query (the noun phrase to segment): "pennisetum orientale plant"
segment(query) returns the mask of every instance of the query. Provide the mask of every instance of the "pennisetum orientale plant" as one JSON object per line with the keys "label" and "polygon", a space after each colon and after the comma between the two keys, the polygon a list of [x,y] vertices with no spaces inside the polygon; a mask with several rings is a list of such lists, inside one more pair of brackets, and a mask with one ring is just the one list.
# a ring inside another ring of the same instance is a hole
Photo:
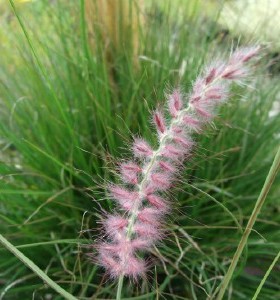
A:
{"label": "pennisetum orientale plant", "polygon": [[147,269],[147,262],[141,258],[141,252],[148,250],[163,237],[162,226],[164,218],[170,207],[165,195],[178,175],[178,166],[190,156],[195,145],[192,135],[196,133],[202,133],[205,126],[214,119],[217,107],[228,100],[230,84],[234,82],[239,82],[249,74],[247,63],[258,55],[260,48],[256,46],[239,48],[231,54],[228,60],[215,60],[198,76],[189,95],[183,95],[179,89],[175,89],[167,98],[169,118],[165,119],[165,113],[159,109],[155,110],[153,117],[153,122],[156,128],[158,137],[158,149],[153,149],[148,142],[140,138],[135,138],[132,148],[134,160],[124,162],[120,164],[118,171],[123,181],[122,185],[112,184],[108,186],[110,197],[118,203],[118,211],[113,214],[107,216],[103,222],[103,226],[106,233],[105,238],[97,246],[99,254],[98,258],[99,264],[105,268],[112,278],[118,279],[117,299],[121,298],[124,276],[135,279],[144,275]]}

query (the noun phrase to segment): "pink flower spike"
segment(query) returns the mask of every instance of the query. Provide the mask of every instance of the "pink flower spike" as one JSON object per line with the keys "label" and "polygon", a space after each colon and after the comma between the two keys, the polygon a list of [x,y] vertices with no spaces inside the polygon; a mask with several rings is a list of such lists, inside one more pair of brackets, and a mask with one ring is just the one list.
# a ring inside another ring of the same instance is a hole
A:
{"label": "pink flower spike", "polygon": [[201,124],[200,120],[199,120],[195,118],[190,115],[186,114],[185,116],[184,114],[183,120],[184,124],[191,129],[195,130],[196,131],[202,130],[201,129]]}
{"label": "pink flower spike", "polygon": [[162,156],[175,160],[176,160],[180,157],[183,156],[184,152],[182,149],[177,149],[179,148],[172,146],[174,145],[166,145],[163,150],[162,152]]}
{"label": "pink flower spike", "polygon": [[134,155],[137,157],[144,157],[148,158],[153,155],[153,151],[149,144],[144,140],[139,138],[136,138],[134,142],[133,149]]}
{"label": "pink flower spike", "polygon": [[190,103],[194,104],[195,103],[199,102],[202,98],[202,96],[200,95],[192,95],[190,101]]}
{"label": "pink flower spike", "polygon": [[176,170],[175,167],[173,167],[170,163],[163,161],[159,161],[158,163],[160,168],[165,171],[167,172],[174,173],[175,173]]}
{"label": "pink flower spike", "polygon": [[113,237],[117,237],[118,241],[123,236],[124,230],[128,223],[128,221],[120,216],[116,215],[109,215],[105,220],[103,223],[105,229],[108,234]]}
{"label": "pink flower spike", "polygon": [[174,126],[172,128],[172,132],[177,134],[182,133],[183,133],[183,128],[182,127]]}
{"label": "pink flower spike", "polygon": [[107,228],[109,228],[113,230],[117,230],[122,229],[126,226],[127,226],[128,222],[127,219],[124,218],[120,216],[116,215],[109,215],[105,221],[104,224]]}
{"label": "pink flower spike", "polygon": [[121,175],[122,173],[122,177],[125,182],[136,185],[138,183],[138,179],[137,175],[130,172],[122,172]]}
{"label": "pink flower spike", "polygon": [[137,184],[138,182],[138,178],[137,173],[138,173],[142,170],[137,166],[139,165],[132,163],[122,163],[120,167],[120,172],[121,176],[125,183],[126,182],[132,184]]}
{"label": "pink flower spike", "polygon": [[157,190],[165,190],[169,188],[171,183],[171,177],[164,173],[155,173],[151,175],[151,184],[152,188],[156,191]]}
{"label": "pink flower spike", "polygon": [[238,63],[243,62],[243,63],[247,62],[256,56],[257,56],[260,50],[260,46],[255,46],[251,47],[246,47],[236,50],[231,57],[230,60],[231,63]]}
{"label": "pink flower spike", "polygon": [[190,98],[190,103],[192,104],[200,101],[204,92],[205,84],[205,79],[201,77],[200,77],[194,82],[193,87],[193,92]]}
{"label": "pink flower spike", "polygon": [[110,192],[113,199],[117,200],[123,209],[129,211],[131,210],[135,202],[135,201],[139,200],[139,196],[137,192],[133,191],[130,191],[126,189],[116,185],[113,185],[109,187]]}
{"label": "pink flower spike", "polygon": [[130,191],[117,185],[111,185],[109,188],[109,190],[113,198],[117,200],[122,199],[130,200],[133,201],[137,199],[138,197],[138,193],[133,191]]}
{"label": "pink flower spike", "polygon": [[[111,253],[111,255],[116,256],[117,256],[120,250],[120,244],[116,243],[110,243],[112,242],[108,243],[110,242],[106,243],[102,243],[102,244],[98,246],[98,250],[101,251]],[[122,248],[121,250],[123,250]]]}
{"label": "pink flower spike", "polygon": [[142,238],[136,238],[132,240],[133,248],[139,250],[143,250],[147,249],[151,247],[152,241],[148,239]]}
{"label": "pink flower spike", "polygon": [[141,222],[156,225],[158,224],[158,219],[160,218],[160,214],[159,210],[151,207],[145,207],[138,213],[138,217]]}
{"label": "pink flower spike", "polygon": [[204,77],[204,84],[207,86],[211,86],[211,85],[215,79],[216,81],[223,71],[226,65],[225,62],[224,62],[220,60],[215,60],[206,68],[205,72],[202,73],[205,74],[198,79],[200,79],[199,83],[201,87],[202,84],[201,83]]}
{"label": "pink flower spike", "polygon": [[160,213],[164,213],[168,210],[168,206],[165,201],[164,199],[159,196],[152,194],[148,195],[147,194],[147,199],[149,203],[158,209]]}
{"label": "pink flower spike", "polygon": [[190,149],[194,146],[194,142],[192,140],[184,138],[185,137],[178,136],[173,137],[174,141],[185,148],[185,150],[192,150]]}
{"label": "pink flower spike", "polygon": [[123,273],[120,265],[118,260],[112,255],[107,251],[103,249],[102,249],[98,252],[100,253],[99,258],[99,263],[105,268],[112,278],[116,278],[122,275]]}
{"label": "pink flower spike", "polygon": [[168,105],[170,113],[173,118],[175,118],[180,110],[182,109],[183,105],[182,96],[179,90],[177,89],[170,95],[169,96],[168,101]]}
{"label": "pink flower spike", "polygon": [[146,270],[146,266],[145,262],[132,256],[128,258],[127,263],[125,266],[125,273],[126,275],[131,277],[135,280],[144,274]]}
{"label": "pink flower spike", "polygon": [[[148,250],[154,246],[164,235],[163,225],[165,217],[171,206],[170,201],[164,200],[164,194],[173,187],[173,182],[177,177],[184,161],[192,155],[192,150],[195,144],[192,134],[196,132],[201,132],[205,125],[212,120],[218,110],[216,109],[228,98],[230,83],[238,82],[249,72],[245,63],[257,55],[259,47],[241,48],[233,53],[228,60],[214,60],[201,74],[194,82],[192,91],[185,100],[179,89],[175,89],[168,97],[167,102],[169,114],[165,120],[165,112],[158,109],[153,113],[153,118],[159,137],[155,151],[145,139],[135,138],[132,148],[135,157],[135,161],[124,162],[119,165],[118,172],[126,185],[108,185],[110,198],[115,199],[118,204],[117,212],[103,220],[103,230],[100,239],[102,241],[93,245],[99,252],[99,262],[114,279],[119,277],[122,281],[124,276],[134,279],[144,275],[147,265],[143,251]],[[118,285],[118,295],[122,294],[122,285]],[[138,164],[139,158],[143,158]]]}
{"label": "pink flower spike", "polygon": [[153,120],[156,126],[158,133],[160,134],[164,133],[166,129],[165,122],[163,115],[159,110],[156,110],[154,113]]}
{"label": "pink flower spike", "polygon": [[216,75],[217,70],[213,67],[209,72],[205,79],[205,81],[206,85],[212,82]]}
{"label": "pink flower spike", "polygon": [[208,120],[213,118],[213,116],[212,112],[209,111],[209,108],[206,107],[202,108],[201,106],[197,105],[195,105],[194,108],[196,112],[199,115],[205,119]]}
{"label": "pink flower spike", "polygon": [[121,165],[121,169],[123,169],[127,171],[138,173],[140,173],[142,170],[136,163],[132,162],[125,162],[127,163],[122,163]]}
{"label": "pink flower spike", "polygon": [[132,242],[131,240],[122,239],[116,243],[104,243],[100,245],[100,249],[105,250],[111,253],[115,256],[118,256],[121,260],[126,258],[128,256],[134,255],[133,254],[135,250],[135,246]]}
{"label": "pink flower spike", "polygon": [[148,239],[151,238],[151,239],[156,240],[159,238],[160,234],[158,228],[152,225],[144,223],[138,222],[137,222],[134,227],[134,231],[140,236]]}
{"label": "pink flower spike", "polygon": [[247,76],[247,71],[244,67],[238,66],[229,66],[222,75],[222,78],[227,79],[234,80],[241,79],[246,76]]}
{"label": "pink flower spike", "polygon": [[205,98],[209,100],[223,101],[227,96],[227,90],[225,86],[223,86],[219,85],[221,86],[212,87],[208,89],[207,90],[205,93]]}

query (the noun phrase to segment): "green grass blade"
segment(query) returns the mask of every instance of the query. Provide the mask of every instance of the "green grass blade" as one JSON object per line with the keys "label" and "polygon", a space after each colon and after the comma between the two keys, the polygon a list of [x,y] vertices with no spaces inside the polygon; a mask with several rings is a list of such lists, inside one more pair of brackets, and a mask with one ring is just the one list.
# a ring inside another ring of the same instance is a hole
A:
{"label": "green grass blade", "polygon": [[70,123],[66,116],[62,106],[53,88],[46,71],[42,64],[36,51],[34,46],[33,45],[30,37],[24,24],[17,11],[13,0],[9,0],[12,9],[16,17],[25,37],[31,50],[33,54],[38,67],[44,79],[47,83],[50,90],[53,96],[58,108],[65,123],[68,129],[70,134],[74,134]]}
{"label": "green grass blade", "polygon": [[56,283],[45,273],[35,264],[27,257],[14,246],[6,239],[0,234],[0,242],[12,253],[19,259],[29,268],[36,274],[47,284],[66,299],[71,300],[76,300],[78,299],[70,294]]}
{"label": "green grass blade", "polygon": [[263,278],[260,283],[252,299],[252,300],[256,300],[263,286],[266,281],[266,280],[270,274],[273,268],[277,262],[280,257],[280,250],[277,255],[269,267]]}
{"label": "green grass blade", "polygon": [[237,264],[245,246],[246,246],[248,238],[250,234],[259,213],[265,201],[267,195],[279,171],[280,167],[280,147],[279,147],[269,172],[266,178],[266,180],[261,191],[247,225],[243,235],[240,241],[237,249],[235,253],[230,266],[220,286],[219,292],[217,300],[223,299],[224,294],[231,279]]}

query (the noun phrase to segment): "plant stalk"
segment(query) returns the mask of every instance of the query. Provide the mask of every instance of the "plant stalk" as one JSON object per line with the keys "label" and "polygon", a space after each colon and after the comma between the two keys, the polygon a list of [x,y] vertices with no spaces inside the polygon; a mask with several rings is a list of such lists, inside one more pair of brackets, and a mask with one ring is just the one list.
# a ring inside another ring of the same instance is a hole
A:
{"label": "plant stalk", "polygon": [[117,291],[116,300],[121,300],[122,288],[123,287],[124,275],[121,275],[118,280],[118,287]]}
{"label": "plant stalk", "polygon": [[280,257],[280,250],[277,255],[268,269],[266,273],[260,283],[252,299],[252,300],[256,300],[266,280],[270,273]]}
{"label": "plant stalk", "polygon": [[32,261],[21,252],[13,245],[6,239],[0,234],[0,243],[5,247],[12,253],[20,260],[38,276],[49,286],[66,299],[69,300],[78,300],[77,298],[73,296],[56,283]]}
{"label": "plant stalk", "polygon": [[255,222],[260,211],[265,201],[267,195],[279,171],[280,167],[280,147],[279,147],[264,184],[260,194],[258,198],[253,211],[251,215],[243,235],[240,241],[231,263],[227,272],[220,286],[216,291],[212,297],[212,300],[217,291],[219,291],[218,295],[216,300],[222,300],[225,292],[231,279],[237,264],[242,253]]}

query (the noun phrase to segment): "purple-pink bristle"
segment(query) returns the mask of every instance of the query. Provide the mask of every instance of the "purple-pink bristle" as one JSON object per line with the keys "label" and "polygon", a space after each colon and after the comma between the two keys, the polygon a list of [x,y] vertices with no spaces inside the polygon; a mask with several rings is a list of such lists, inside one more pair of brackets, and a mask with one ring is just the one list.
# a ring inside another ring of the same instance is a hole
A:
{"label": "purple-pink bristle", "polygon": [[136,138],[134,142],[133,149],[134,155],[137,157],[146,157],[146,158],[150,157],[153,153],[153,151],[149,144],[144,140],[142,139]]}

